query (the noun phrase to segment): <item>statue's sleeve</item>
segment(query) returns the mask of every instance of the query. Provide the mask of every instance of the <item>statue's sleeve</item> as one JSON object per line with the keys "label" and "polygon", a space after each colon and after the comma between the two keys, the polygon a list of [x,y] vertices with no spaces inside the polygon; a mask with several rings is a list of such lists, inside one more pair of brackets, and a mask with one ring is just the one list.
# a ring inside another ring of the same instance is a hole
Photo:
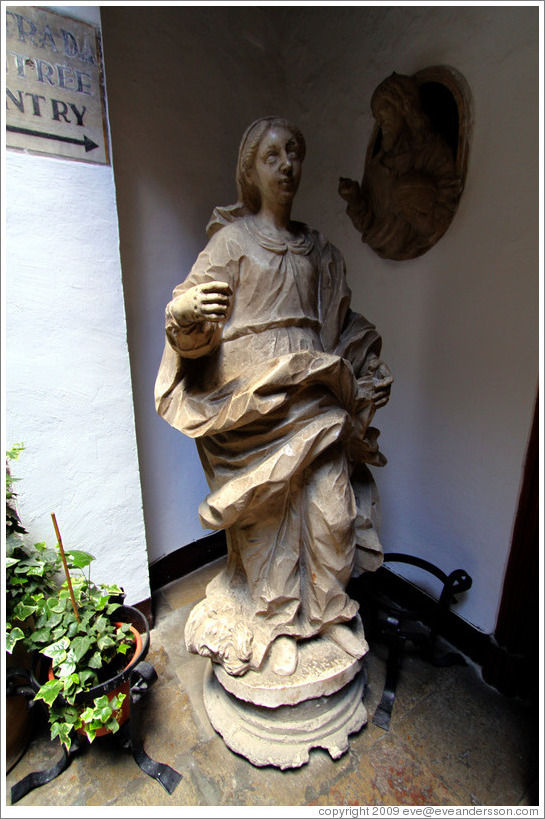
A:
{"label": "statue's sleeve", "polygon": [[382,340],[374,325],[362,315],[352,310],[350,306],[351,292],[346,281],[345,263],[341,254],[334,246],[326,244],[322,252],[324,267],[322,271],[321,303],[322,315],[322,339],[325,350],[339,356],[347,361],[351,366],[358,385],[358,395],[354,411],[357,421],[350,443],[350,452],[354,462],[371,464],[382,467],[386,461],[378,446],[378,430],[370,425],[375,412],[375,406],[372,399],[372,387],[373,377],[369,368],[371,361],[380,357]]}
{"label": "statue's sleeve", "polygon": [[190,273],[184,281],[174,289],[172,299],[167,305],[165,313],[167,343],[183,358],[197,358],[207,355],[215,350],[221,341],[223,325],[217,322],[204,321],[182,324],[174,318],[172,307],[173,301],[188,290],[196,285],[214,281],[221,281],[229,283],[234,294],[236,288],[241,252],[236,242],[227,239],[219,232],[210,241],[206,247],[199,255]]}
{"label": "statue's sleeve", "polygon": [[[177,426],[177,405],[176,398],[182,385],[187,364],[186,360],[207,355],[215,349],[221,341],[222,325],[217,323],[209,322],[194,323],[183,326],[174,319],[171,307],[172,301],[166,306],[166,335],[163,353],[155,385],[155,402],[158,413],[174,426]],[[229,241],[221,234],[229,228],[225,228],[213,237],[199,256],[186,280],[174,289],[173,299],[191,287],[197,284],[216,280],[228,282],[235,294],[238,281],[238,273],[241,254],[236,242]]]}
{"label": "statue's sleeve", "polygon": [[374,325],[361,315],[350,308],[351,292],[346,280],[345,262],[339,250],[326,241],[321,250],[322,267],[320,292],[322,336],[322,341],[325,350],[347,359],[352,366],[357,378],[366,373],[369,360],[373,357],[381,355],[381,339]]}

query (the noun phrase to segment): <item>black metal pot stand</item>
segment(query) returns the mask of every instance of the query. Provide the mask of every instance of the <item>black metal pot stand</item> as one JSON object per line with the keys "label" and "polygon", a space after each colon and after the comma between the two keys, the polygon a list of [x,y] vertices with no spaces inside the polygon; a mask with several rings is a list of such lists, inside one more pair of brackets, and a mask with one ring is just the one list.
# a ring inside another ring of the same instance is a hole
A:
{"label": "black metal pot stand", "polygon": [[[136,609],[130,606],[124,606],[116,612],[116,618],[125,622],[129,622],[136,627],[143,637],[143,646],[137,662],[106,682],[78,696],[77,701],[80,706],[119,688],[128,681],[129,685],[129,719],[114,736],[119,742],[123,749],[131,752],[135,761],[144,773],[158,781],[169,794],[173,793],[182,778],[181,774],[166,764],[157,762],[146,754],[141,736],[141,715],[142,701],[158,678],[155,670],[151,664],[145,661],[149,648],[149,628],[146,618]],[[11,788],[11,801],[13,805],[34,789],[51,781],[68,768],[73,758],[88,747],[88,743],[74,730],[71,735],[72,744],[69,751],[62,745],[63,755],[54,766],[44,771],[34,772],[26,776]],[[30,708],[43,703],[33,701],[34,694],[40,686],[36,678],[36,660],[31,671],[27,676],[27,681],[13,689],[12,693],[25,694]],[[21,669],[17,677],[21,680]]]}

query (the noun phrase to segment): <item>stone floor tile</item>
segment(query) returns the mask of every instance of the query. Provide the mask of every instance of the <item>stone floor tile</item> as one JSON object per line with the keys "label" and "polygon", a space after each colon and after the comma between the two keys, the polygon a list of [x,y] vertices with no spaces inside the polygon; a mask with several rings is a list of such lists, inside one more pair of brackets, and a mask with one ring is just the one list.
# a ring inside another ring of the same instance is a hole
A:
{"label": "stone floor tile", "polygon": [[183,663],[192,662],[195,656],[187,651],[184,632],[186,623],[194,604],[189,604],[172,611],[169,616],[158,623],[150,633],[151,645],[159,644],[167,651],[170,659],[176,667]]}
{"label": "stone floor tile", "polygon": [[142,722],[142,737],[147,753],[159,761],[172,765],[179,748],[190,748],[200,741],[198,730],[194,716],[194,710],[187,693],[181,685],[175,670],[173,662],[162,645],[156,645],[148,656],[148,660],[154,667],[158,675],[158,679],[142,702],[141,716]]}
{"label": "stone floor tile", "polygon": [[152,594],[152,608],[154,624],[155,627],[166,619],[172,613],[172,609],[161,589]]}
{"label": "stone floor tile", "polygon": [[[55,806],[61,804],[83,805],[88,795],[92,789],[84,766],[75,763],[79,760],[74,760],[68,769],[61,774],[54,780],[32,791],[16,803],[17,807],[46,806]],[[51,742],[47,730],[38,732],[25,756],[6,778],[6,798],[7,804],[11,804],[11,788],[30,773],[48,770],[62,757],[62,753],[59,741]]]}
{"label": "stone floor tile", "polygon": [[[172,613],[168,624],[163,624],[152,632],[152,642],[165,654],[168,648],[169,665],[173,672],[177,685],[181,687],[191,703],[192,715],[197,732],[199,742],[206,742],[214,738],[216,734],[210,723],[203,701],[203,680],[205,667],[209,661],[205,658],[190,654],[185,647],[185,642],[179,638],[180,630],[184,625],[192,606],[187,606]],[[159,667],[155,669],[159,672]]]}
{"label": "stone floor tile", "polygon": [[142,705],[142,723],[141,734],[146,752],[154,759],[176,768],[176,762],[182,749],[188,749],[199,743],[200,739],[192,705],[186,692],[177,685],[162,685],[154,688],[148,696],[148,700]]}
{"label": "stone floor tile", "polygon": [[157,806],[172,807],[181,806],[200,806],[204,804],[199,792],[188,775],[184,775],[173,794],[169,794],[159,783],[142,774],[123,781],[122,786],[115,797],[108,802],[104,802],[104,789],[100,783],[88,798],[84,804],[88,806],[112,805],[119,806]]}
{"label": "stone floor tile", "polygon": [[[392,710],[391,723],[402,718],[420,702],[426,698],[429,694],[440,690],[451,681],[457,666],[438,667],[429,662],[422,659],[418,653],[409,647],[402,659],[395,695],[394,705]],[[388,647],[383,643],[371,643],[369,652],[366,656],[366,662],[368,677],[368,690],[364,701],[369,713],[369,720],[371,723],[376,710],[381,700],[385,684],[388,653]]]}
{"label": "stone floor tile", "polygon": [[374,743],[364,754],[360,753],[356,742],[351,746],[350,755],[351,763],[346,772],[331,781],[316,782],[316,787],[320,792],[307,804],[314,805],[345,806],[370,805],[405,805],[409,806],[430,805],[442,806],[463,804],[460,800],[460,796],[447,787],[441,779],[422,761],[416,758],[397,737],[383,732],[382,739]]}
{"label": "stone floor tile", "polygon": [[[10,804],[10,794],[12,786],[34,771],[48,770],[63,756],[59,741],[51,742],[49,738],[49,731],[47,725],[39,718],[35,727],[33,737],[24,756],[6,777],[6,791],[8,804]],[[41,804],[40,800],[36,801],[37,790],[25,797],[17,804],[24,805]],[[48,794],[56,792],[55,782],[38,789],[47,798]]]}
{"label": "stone floor tile", "polygon": [[[203,702],[203,673],[208,660],[188,653],[184,641],[185,624],[195,601],[203,597],[206,585],[221,567],[223,559],[154,594],[155,627],[151,632],[151,645],[148,657],[159,677],[143,702],[142,716],[144,748],[155,760],[167,763],[180,772],[183,778],[172,796],[140,770],[129,752],[121,750],[114,737],[100,738],[74,759],[69,768],[54,781],[36,790],[20,801],[19,806],[181,806],[412,805],[538,805],[537,753],[532,740],[538,726],[534,711],[486,686],[471,667],[434,668],[409,647],[402,664],[390,729],[387,733],[371,723],[382,694],[386,671],[386,646],[376,643],[367,656],[368,686],[364,700],[370,722],[350,739],[350,749],[337,761],[322,749],[311,750],[309,763],[298,769],[283,771],[270,766],[258,768],[229,750],[210,724]],[[47,725],[42,719],[26,754],[5,780],[8,788],[30,772],[51,767],[61,755],[60,745],[49,741]]]}
{"label": "stone floor tile", "polygon": [[213,579],[226,564],[226,557],[222,557],[202,568],[195,571],[181,579],[174,581],[162,588],[162,593],[173,610],[177,609],[188,604],[194,604],[204,597],[207,584]]}
{"label": "stone floor tile", "polygon": [[194,663],[182,664],[177,668],[177,672],[178,678],[186,693],[191,703],[200,742],[206,742],[215,737],[216,733],[210,722],[209,718],[204,705],[203,692],[203,681],[205,668],[209,661],[205,658],[197,657]]}
{"label": "stone floor tile", "polygon": [[413,755],[423,759],[452,788],[466,790],[467,804],[496,805],[516,805],[528,788],[535,774],[538,758],[534,738],[537,729],[535,714],[514,700],[506,698],[482,682],[472,667],[458,668],[449,684],[431,694],[404,717],[393,722],[391,730],[409,747]]}
{"label": "stone floor tile", "polygon": [[516,805],[521,806],[536,806],[540,804],[539,799],[540,781],[538,776],[536,776],[523,796]]}
{"label": "stone floor tile", "polygon": [[212,741],[191,751],[195,764],[194,769],[209,805],[228,806],[306,806],[315,795],[317,782],[329,782],[341,774],[350,763],[348,754],[343,755],[339,760],[333,760],[327,752],[319,748],[311,750],[309,762],[300,768],[282,771],[272,766],[256,767],[249,763],[245,758],[230,751],[219,736]]}

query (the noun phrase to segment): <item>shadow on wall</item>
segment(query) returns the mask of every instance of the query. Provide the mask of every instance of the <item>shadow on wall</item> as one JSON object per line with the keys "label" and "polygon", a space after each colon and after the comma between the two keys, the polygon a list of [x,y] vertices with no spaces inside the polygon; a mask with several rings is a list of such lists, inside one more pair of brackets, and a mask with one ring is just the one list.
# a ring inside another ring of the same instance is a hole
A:
{"label": "shadow on wall", "polygon": [[138,444],[149,556],[151,561],[204,535],[196,510],[208,490],[193,442],[174,430],[156,415],[154,405],[154,384],[164,345],[164,309],[176,285],[184,279],[206,241],[205,228],[214,206],[233,202],[236,194],[234,173],[240,133],[255,118],[281,109],[283,74],[270,24],[270,10],[227,8],[119,8],[108,6],[101,9],[113,159],[119,219],[121,253]]}

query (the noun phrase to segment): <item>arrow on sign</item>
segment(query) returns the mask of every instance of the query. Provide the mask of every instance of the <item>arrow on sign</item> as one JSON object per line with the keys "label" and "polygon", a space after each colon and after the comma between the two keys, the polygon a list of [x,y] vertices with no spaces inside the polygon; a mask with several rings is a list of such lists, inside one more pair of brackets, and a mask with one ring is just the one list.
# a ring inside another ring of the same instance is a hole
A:
{"label": "arrow on sign", "polygon": [[99,145],[84,135],[83,139],[81,140],[69,137],[66,137],[54,134],[44,133],[29,129],[8,125],[6,125],[6,130],[17,133],[65,142],[84,146],[86,152],[96,149]]}

